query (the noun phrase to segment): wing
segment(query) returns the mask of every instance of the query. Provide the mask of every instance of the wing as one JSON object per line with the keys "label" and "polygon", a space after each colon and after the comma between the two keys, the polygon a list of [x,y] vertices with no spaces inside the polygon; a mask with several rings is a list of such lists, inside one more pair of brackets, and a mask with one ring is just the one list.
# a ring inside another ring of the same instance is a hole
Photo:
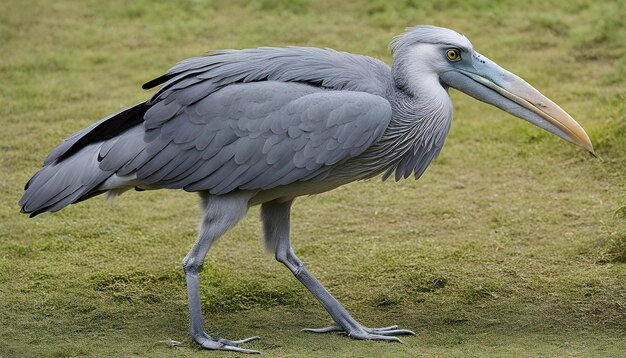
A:
{"label": "wing", "polygon": [[225,87],[237,83],[246,83],[264,81],[275,81],[304,83],[328,89],[366,92],[385,97],[392,86],[390,67],[375,58],[327,49],[321,49],[309,47],[296,47],[280,48],[265,47],[254,49],[213,51],[210,56],[198,57],[183,60],[172,68],[164,75],[144,84],[144,89],[164,84],[149,100],[109,116],[74,134],[50,153],[43,166],[64,160],[91,143],[114,138],[143,121],[144,115],[149,108],[156,107],[162,114],[160,120],[164,121],[168,120],[188,106]]}
{"label": "wing", "polygon": [[62,161],[91,143],[114,138],[143,121],[143,117],[147,110],[154,106],[169,114],[168,118],[160,117],[165,122],[184,108],[227,86],[237,83],[245,83],[271,80],[275,81],[305,83],[318,87],[337,90],[361,91],[385,97],[392,86],[390,68],[383,62],[370,57],[325,49],[302,47],[274,48],[266,47],[256,49],[215,51],[208,56],[187,59],[177,64],[164,75],[144,84],[144,89],[164,84],[151,99],[105,118],[74,134],[50,153],[43,166]]}
{"label": "wing", "polygon": [[[137,155],[118,170],[118,175],[126,175],[135,172],[138,179],[146,183],[169,188],[183,188],[189,191],[209,190],[212,194],[222,194],[237,189],[268,189],[302,180],[322,180],[334,166],[362,153],[381,137],[391,118],[391,107],[387,99],[363,92],[323,90],[306,84],[269,81],[230,85],[172,113],[166,105],[159,107],[160,101],[148,110],[144,118],[146,144]],[[128,158],[128,151],[121,148],[128,142],[121,139],[106,149],[106,153],[101,153],[103,170],[120,167],[118,156]],[[187,96],[185,89],[169,94],[170,103],[177,103],[177,96]]]}

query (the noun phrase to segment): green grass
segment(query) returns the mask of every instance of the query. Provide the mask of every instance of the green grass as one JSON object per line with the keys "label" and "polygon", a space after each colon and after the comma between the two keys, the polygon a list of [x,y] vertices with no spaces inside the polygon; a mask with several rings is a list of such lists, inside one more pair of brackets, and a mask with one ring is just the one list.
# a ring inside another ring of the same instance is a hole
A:
{"label": "green grass", "polygon": [[[273,357],[316,356],[499,356],[623,356],[626,346],[626,209],[626,26],[624,1],[400,1],[226,1],[41,1],[0,1],[0,349],[0,357],[149,356],[233,356],[201,350],[189,340],[184,277],[180,263],[195,238],[198,216],[196,195],[172,191],[129,193],[110,203],[98,198],[32,220],[17,213],[23,185],[61,139],[114,111],[148,98],[138,87],[185,57],[196,56],[209,49],[293,45],[330,47],[391,60],[386,44],[406,27],[425,22],[453,28],[467,35],[480,52],[528,80],[579,120],[590,135],[601,159],[592,158],[581,150],[504,113],[452,91],[456,118],[442,154],[421,180],[381,183],[378,179],[352,184],[322,195],[298,199],[293,211],[293,239],[296,253],[362,323],[372,326],[395,324],[418,331],[402,345],[355,341],[341,336],[304,334],[300,328],[329,324],[329,317],[289,272],[263,251],[256,209],[212,248],[203,272],[202,293],[208,331],[231,339],[260,334],[263,339],[246,345]],[[170,339],[184,343],[171,348]]]}

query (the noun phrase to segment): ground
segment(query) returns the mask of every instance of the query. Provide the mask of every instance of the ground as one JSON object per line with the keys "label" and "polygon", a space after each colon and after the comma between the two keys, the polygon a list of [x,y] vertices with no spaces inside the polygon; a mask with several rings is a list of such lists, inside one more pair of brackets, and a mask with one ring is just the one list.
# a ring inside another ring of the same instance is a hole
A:
{"label": "ground", "polygon": [[626,351],[626,84],[625,5],[623,1],[400,1],[197,1],[0,1],[0,335],[0,357],[145,356],[229,356],[233,354],[203,351],[189,339],[184,277],[180,262],[194,241],[199,212],[195,195],[178,191],[132,192],[108,203],[100,197],[31,220],[20,214],[17,204],[24,184],[42,162],[46,154],[65,137],[112,112],[148,98],[139,85],[159,75],[176,62],[211,49],[296,45],[327,47],[374,56],[391,63],[387,43],[407,26],[427,22],[463,32],[480,52],[524,78],[563,107],[586,128],[596,148],[598,158],[501,111],[451,90],[456,117],[442,154],[419,181],[381,182],[379,178],[349,185],[326,194],[297,200],[293,212],[293,239],[296,252],[333,294],[363,323],[372,327],[394,324],[417,331],[417,337],[403,337],[404,344],[354,341],[342,336],[301,333],[300,328],[327,325],[330,318],[289,272],[263,251],[257,207],[210,251],[202,276],[202,295],[208,331],[216,335],[236,339],[259,334],[263,339],[245,345],[274,357],[444,356],[449,357],[530,356],[619,357]]}

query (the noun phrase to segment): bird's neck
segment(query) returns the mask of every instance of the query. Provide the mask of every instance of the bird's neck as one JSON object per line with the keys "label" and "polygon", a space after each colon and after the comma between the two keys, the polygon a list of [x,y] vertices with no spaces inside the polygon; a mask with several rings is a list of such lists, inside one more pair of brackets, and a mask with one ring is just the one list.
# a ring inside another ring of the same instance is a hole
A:
{"label": "bird's neck", "polygon": [[395,80],[395,87],[389,99],[392,106],[392,119],[380,140],[366,153],[369,161],[377,162],[376,173],[385,172],[384,178],[391,176],[398,180],[402,177],[406,178],[412,174],[419,178],[430,163],[438,154],[448,133],[452,119],[453,110],[451,102],[446,89],[441,84],[436,76],[408,76],[404,75],[400,77],[412,81],[407,83]]}
{"label": "bird's neck", "polygon": [[344,178],[347,182],[360,179],[366,179],[385,173],[383,179],[391,176],[398,180],[403,177],[407,177],[413,174],[418,178],[430,163],[438,154],[448,133],[452,118],[452,105],[446,89],[441,85],[437,79],[414,87],[422,89],[418,91],[396,85],[388,91],[388,98],[392,107],[392,118],[382,137],[362,154],[345,163],[340,169],[335,170],[335,174],[339,179]]}

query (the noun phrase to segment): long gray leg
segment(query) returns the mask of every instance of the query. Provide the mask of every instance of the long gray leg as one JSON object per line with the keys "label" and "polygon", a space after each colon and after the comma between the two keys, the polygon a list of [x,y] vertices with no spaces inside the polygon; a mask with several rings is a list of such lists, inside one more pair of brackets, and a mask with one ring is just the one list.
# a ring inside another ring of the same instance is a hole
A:
{"label": "long gray leg", "polygon": [[199,280],[198,275],[208,251],[214,241],[231,228],[247,213],[250,195],[246,193],[239,193],[217,196],[201,193],[201,206],[203,213],[197,240],[183,261],[183,268],[185,273],[188,293],[188,303],[190,314],[190,333],[195,342],[207,349],[235,351],[245,353],[260,353],[259,351],[240,348],[240,344],[259,338],[255,336],[243,340],[233,341],[221,338],[215,338],[210,336],[205,332],[203,323],[199,287]]}
{"label": "long gray leg", "polygon": [[368,328],[355,321],[347,311],[304,266],[294,253],[290,243],[290,209],[293,201],[274,201],[262,204],[261,211],[266,246],[268,250],[274,251],[277,260],[287,266],[294,275],[316,298],[328,312],[337,325],[318,329],[305,329],[305,331],[320,333],[336,331],[343,331],[353,338],[360,339],[371,339],[401,342],[399,338],[391,336],[395,334],[416,334],[409,330],[399,329],[395,326],[380,328]]}

